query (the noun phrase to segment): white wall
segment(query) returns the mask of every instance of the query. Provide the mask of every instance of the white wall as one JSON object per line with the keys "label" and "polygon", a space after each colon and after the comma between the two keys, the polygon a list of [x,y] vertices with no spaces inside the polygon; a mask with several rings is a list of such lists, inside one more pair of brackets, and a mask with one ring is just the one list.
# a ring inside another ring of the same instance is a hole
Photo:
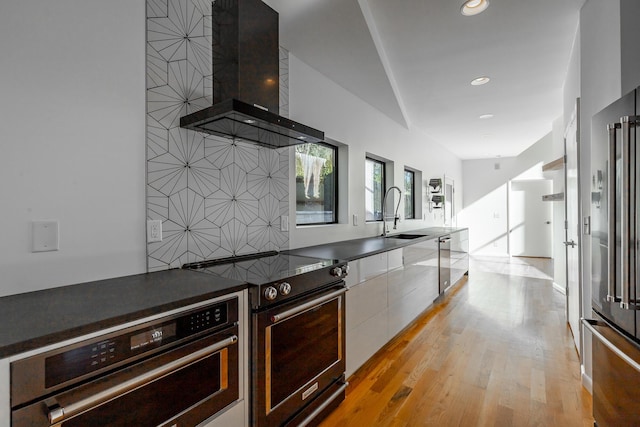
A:
{"label": "white wall", "polygon": [[638,23],[640,16],[640,2],[637,0],[620,0],[621,38],[621,93],[626,94],[640,85],[640,49],[638,49],[638,37],[640,37],[640,29]]}
{"label": "white wall", "polygon": [[[530,172],[533,168],[537,170],[538,177],[542,178],[541,164],[554,160],[554,149],[552,133],[551,132],[516,157],[472,160],[466,160],[462,161],[464,194],[463,201],[463,209],[459,217],[461,225],[469,227],[469,245],[471,253],[486,255],[509,255],[508,240],[508,184],[510,180],[526,178],[521,174]],[[495,169],[498,164],[500,169]]]}
{"label": "white wall", "polygon": [[[462,206],[462,182],[461,161],[444,147],[435,142],[427,136],[405,128],[302,62],[290,51],[289,84],[290,118],[325,131],[325,137],[348,145],[349,171],[340,170],[338,174],[348,173],[348,201],[340,200],[341,208],[347,209],[347,221],[336,225],[293,227],[290,231],[290,246],[294,248],[323,243],[382,234],[381,222],[365,224],[364,177],[364,164],[366,152],[394,161],[394,185],[402,186],[404,165],[422,172],[423,181],[446,175],[456,182],[456,206]],[[397,229],[406,230],[443,224],[442,209],[430,213],[425,204],[423,210],[426,220],[407,220],[400,223]],[[291,224],[295,223],[295,197],[294,184],[291,179],[290,210]],[[354,227],[352,217],[355,213],[358,218],[358,225]],[[404,209],[401,203],[400,212]]]}
{"label": "white wall", "polygon": [[[9,2],[3,6],[0,18],[0,46],[3,56],[2,92],[0,137],[4,148],[0,161],[0,193],[3,201],[2,218],[6,226],[0,244],[0,270],[3,274],[0,296],[146,271],[145,206],[145,1],[117,0],[109,2],[62,0],[55,2],[35,0],[28,2]],[[427,137],[402,127],[292,56],[290,75],[291,118],[323,129],[328,137],[349,145],[349,195],[347,222],[336,226],[293,229],[291,235],[291,247],[378,234],[381,230],[380,224],[364,224],[363,163],[365,150],[395,161],[395,183],[401,183],[403,165],[421,170],[425,181],[432,177],[451,176],[456,182],[457,206],[461,206],[462,188],[461,163],[455,156]],[[36,220],[58,220],[60,225],[60,251],[31,254],[30,222]],[[399,228],[406,229],[442,224],[441,210],[423,220],[404,221]],[[352,214],[359,216],[359,226],[351,226]]]}
{"label": "white wall", "polygon": [[[4,295],[145,271],[145,16],[144,1],[31,0],[3,2],[0,15],[0,50],[2,57],[1,101],[0,105],[2,153],[0,157],[0,195],[2,202],[1,216],[4,227],[0,241],[0,295]],[[31,253],[30,220],[59,220],[60,228],[60,250],[56,252]]]}

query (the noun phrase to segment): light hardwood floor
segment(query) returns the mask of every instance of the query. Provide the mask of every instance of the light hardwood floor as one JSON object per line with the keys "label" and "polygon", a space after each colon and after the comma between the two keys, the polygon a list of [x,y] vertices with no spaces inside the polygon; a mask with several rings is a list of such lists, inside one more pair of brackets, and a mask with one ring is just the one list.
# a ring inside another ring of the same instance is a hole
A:
{"label": "light hardwood floor", "polygon": [[565,317],[565,296],[553,289],[550,275],[552,263],[548,259],[483,257],[471,259],[470,276],[459,283],[441,301],[382,349],[350,378],[346,400],[322,423],[320,427],[349,426],[593,426],[591,395],[581,386],[579,361]]}

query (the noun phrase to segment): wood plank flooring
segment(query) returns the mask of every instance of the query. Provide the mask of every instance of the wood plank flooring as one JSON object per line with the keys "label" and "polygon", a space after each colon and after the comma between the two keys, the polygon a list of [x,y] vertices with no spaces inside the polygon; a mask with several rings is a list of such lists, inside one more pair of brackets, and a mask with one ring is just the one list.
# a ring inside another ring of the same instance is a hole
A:
{"label": "wood plank flooring", "polygon": [[550,275],[551,261],[546,259],[485,257],[471,259],[470,276],[462,281],[441,301],[382,349],[350,378],[346,400],[322,423],[320,427],[349,426],[593,426],[591,395],[581,386],[579,361],[565,317],[565,296],[553,289]]}

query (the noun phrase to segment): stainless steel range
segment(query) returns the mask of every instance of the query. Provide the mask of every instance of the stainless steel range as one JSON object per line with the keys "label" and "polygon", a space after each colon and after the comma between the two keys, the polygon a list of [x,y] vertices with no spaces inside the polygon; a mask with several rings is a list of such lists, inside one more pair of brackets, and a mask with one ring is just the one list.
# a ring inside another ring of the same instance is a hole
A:
{"label": "stainless steel range", "polygon": [[348,273],[347,262],[283,254],[275,251],[257,254],[188,264],[183,267],[219,276],[241,280],[251,284],[249,291],[252,314],[251,346],[252,350],[252,426],[298,426],[315,425],[344,399],[346,386],[345,377],[345,303],[346,286],[343,279]]}

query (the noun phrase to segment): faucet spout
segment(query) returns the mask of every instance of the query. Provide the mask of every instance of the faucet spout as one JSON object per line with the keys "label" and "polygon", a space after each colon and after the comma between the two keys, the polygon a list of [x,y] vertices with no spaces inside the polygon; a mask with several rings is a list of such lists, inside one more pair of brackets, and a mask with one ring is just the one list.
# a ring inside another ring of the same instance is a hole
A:
{"label": "faucet spout", "polygon": [[383,231],[382,236],[386,237],[387,233],[386,218],[385,211],[386,213],[386,204],[387,198],[390,192],[394,189],[398,191],[399,195],[398,202],[396,206],[394,217],[394,229],[396,229],[398,220],[399,220],[398,213],[398,209],[400,204],[402,193],[401,189],[396,186],[392,186],[387,189],[383,199],[382,209]]}

